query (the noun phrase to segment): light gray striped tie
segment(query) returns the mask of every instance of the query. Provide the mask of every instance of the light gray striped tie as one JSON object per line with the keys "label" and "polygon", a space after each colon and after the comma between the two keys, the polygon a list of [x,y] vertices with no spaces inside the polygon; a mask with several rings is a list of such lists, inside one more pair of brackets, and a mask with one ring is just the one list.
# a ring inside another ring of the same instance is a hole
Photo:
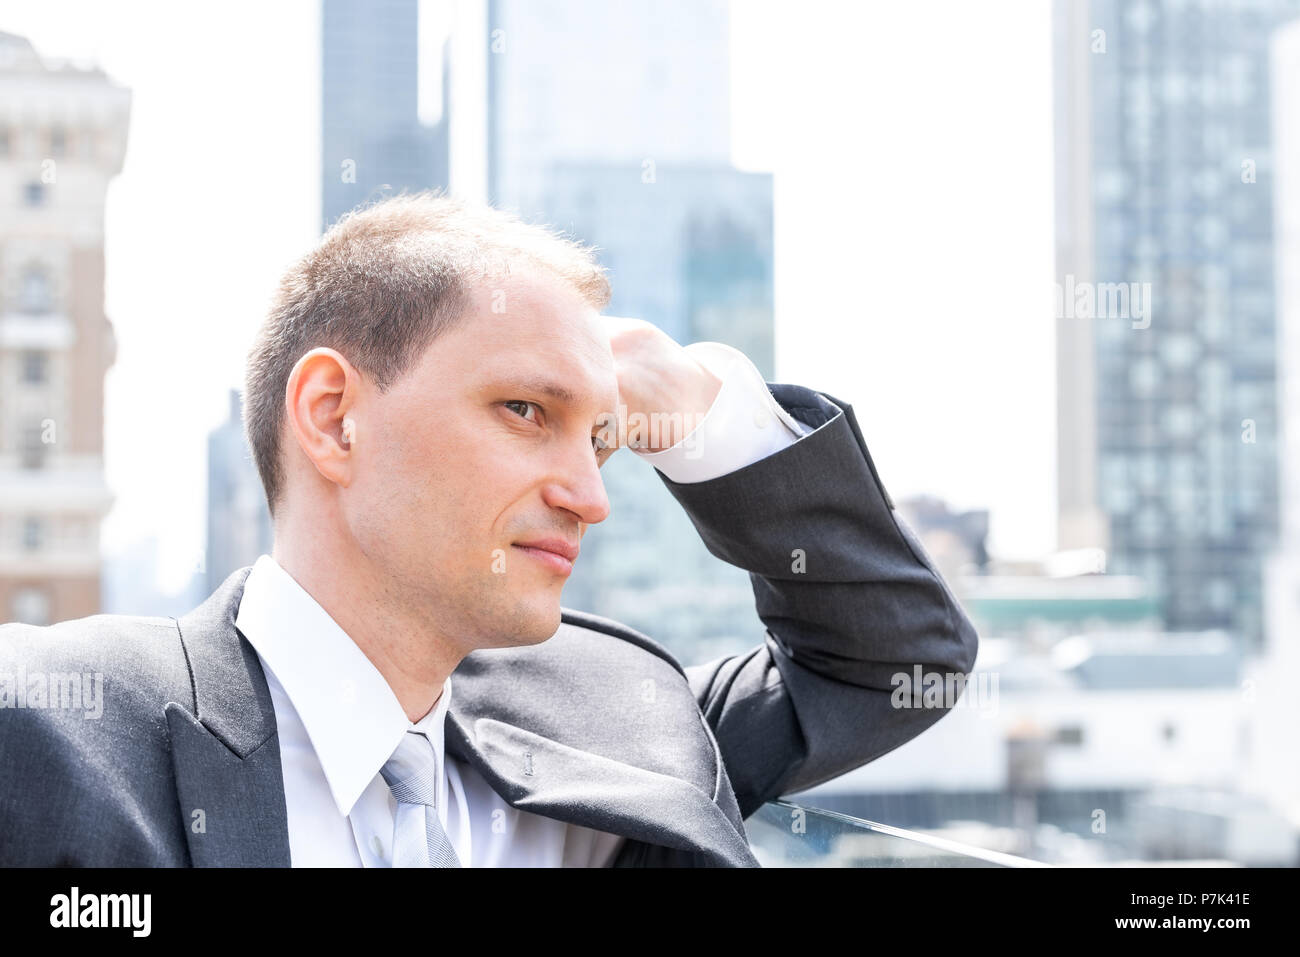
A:
{"label": "light gray striped tie", "polygon": [[416,731],[408,731],[390,759],[380,771],[398,804],[395,819],[392,867],[462,867],[461,863],[439,819],[436,804],[437,767],[433,745],[425,735]]}

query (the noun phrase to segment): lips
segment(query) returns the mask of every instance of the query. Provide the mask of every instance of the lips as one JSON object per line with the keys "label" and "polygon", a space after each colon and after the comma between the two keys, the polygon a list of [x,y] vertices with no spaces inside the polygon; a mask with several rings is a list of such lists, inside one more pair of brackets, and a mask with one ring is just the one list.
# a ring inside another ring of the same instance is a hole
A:
{"label": "lips", "polygon": [[512,547],[518,548],[523,554],[547,568],[554,574],[567,577],[573,571],[573,564],[579,552],[579,546],[561,538],[550,538],[524,542],[513,543]]}
{"label": "lips", "polygon": [[546,538],[537,540],[513,543],[517,546],[551,552],[564,558],[571,563],[576,560],[579,553],[579,545],[569,543],[566,539],[556,538]]}

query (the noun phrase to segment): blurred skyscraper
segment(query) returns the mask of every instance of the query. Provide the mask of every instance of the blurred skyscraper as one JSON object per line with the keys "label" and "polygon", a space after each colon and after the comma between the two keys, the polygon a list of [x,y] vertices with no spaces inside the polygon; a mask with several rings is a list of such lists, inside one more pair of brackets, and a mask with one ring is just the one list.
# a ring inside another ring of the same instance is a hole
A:
{"label": "blurred skyscraper", "polygon": [[249,448],[242,423],[240,391],[231,388],[229,395],[229,419],[210,433],[208,441],[208,479],[207,542],[204,568],[208,593],[212,592],[236,569],[253,564],[261,554],[271,552],[273,541],[271,522],[264,491]]}
{"label": "blurred skyscraper", "polygon": [[488,75],[489,196],[494,204],[537,212],[557,162],[619,162],[635,167],[639,185],[642,164],[728,166],[730,162],[729,14],[727,0],[671,0],[645,5],[606,3],[595,0],[489,0]]}
{"label": "blurred skyscraper", "polygon": [[1283,439],[1280,470],[1282,531],[1277,552],[1267,564],[1266,589],[1266,638],[1263,654],[1252,664],[1246,685],[1254,719],[1246,749],[1251,764],[1242,788],[1263,797],[1287,814],[1300,834],[1300,765],[1295,730],[1300,724],[1300,703],[1292,684],[1300,664],[1300,23],[1299,19],[1274,32],[1271,53],[1273,91],[1272,113],[1278,172],[1274,206],[1277,239],[1280,409]]}
{"label": "blurred skyscraper", "polygon": [[104,313],[104,220],[107,183],[121,171],[126,149],[131,94],[98,69],[43,60],[24,37],[0,32],[0,484],[0,620],[43,624],[90,615],[101,611],[100,523],[113,501],[103,473],[104,376],[117,355],[113,328]]}
{"label": "blurred skyscraper", "polygon": [[419,0],[322,0],[322,231],[355,206],[391,192],[448,186],[447,60],[444,52],[438,67],[442,74],[442,113],[436,126],[421,122],[419,111]]}
{"label": "blurred skyscraper", "polygon": [[[726,0],[675,0],[648,5],[602,3],[597,0],[490,0],[488,10],[488,195],[494,205],[515,210],[528,220],[553,225],[598,248],[600,260],[610,271],[614,294],[607,313],[650,320],[680,342],[721,341],[742,350],[770,381],[773,375],[773,265],[771,174],[741,172],[730,166],[729,17]],[[612,508],[610,519],[586,533],[582,555],[564,592],[564,604],[623,620],[662,639],[692,659],[751,647],[762,634],[748,575],[710,555],[687,517],[649,465],[625,450],[602,469]]]}
{"label": "blurred skyscraper", "polygon": [[[447,186],[447,62],[444,49],[434,65],[442,73],[441,113],[436,125],[423,122],[420,115],[420,29],[418,0],[322,0],[322,193],[321,220],[322,232],[353,207],[405,189],[410,191]],[[242,426],[240,392],[231,389],[229,419],[209,435],[207,540],[204,567],[208,591],[214,590],[232,571],[255,562],[259,555],[272,551],[273,533],[264,493]]]}
{"label": "blurred skyscraper", "polygon": [[[1278,418],[1271,195],[1274,177],[1269,118],[1268,36],[1276,25],[1300,13],[1297,0],[1267,0],[1253,4],[1099,0],[1057,1],[1055,26],[1057,145],[1058,318],[1060,548],[1105,547],[1110,572],[1141,575],[1154,587],[1171,630],[1229,628],[1254,645],[1261,632],[1261,560],[1277,534]],[[1146,289],[1145,316],[1136,315],[1136,297]],[[1098,318],[1080,317],[1090,307]]]}

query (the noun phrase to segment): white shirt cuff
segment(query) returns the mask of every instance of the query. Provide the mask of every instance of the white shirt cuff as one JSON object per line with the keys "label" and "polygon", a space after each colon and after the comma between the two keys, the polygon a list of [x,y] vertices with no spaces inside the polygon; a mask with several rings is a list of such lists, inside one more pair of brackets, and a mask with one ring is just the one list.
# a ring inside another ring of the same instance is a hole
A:
{"label": "white shirt cuff", "polygon": [[696,427],[673,447],[656,452],[631,449],[638,455],[649,462],[672,481],[682,484],[706,481],[745,467],[787,447],[815,429],[797,420],[777,402],[757,368],[742,351],[720,342],[698,342],[685,347],[688,353],[722,381],[722,386],[711,407]]}

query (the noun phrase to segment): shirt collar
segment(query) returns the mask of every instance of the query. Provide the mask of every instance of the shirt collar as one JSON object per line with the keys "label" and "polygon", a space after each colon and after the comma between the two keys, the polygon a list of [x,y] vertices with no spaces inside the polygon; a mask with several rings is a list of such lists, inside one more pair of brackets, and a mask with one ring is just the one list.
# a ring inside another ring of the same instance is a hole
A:
{"label": "shirt collar", "polygon": [[443,775],[445,719],[452,694],[450,674],[434,708],[418,722],[412,724],[385,679],[350,637],[310,594],[269,555],[259,556],[246,580],[235,625],[269,666],[301,718],[341,815],[348,816],[358,799],[393,754],[407,730],[424,732],[433,744],[439,778]]}

